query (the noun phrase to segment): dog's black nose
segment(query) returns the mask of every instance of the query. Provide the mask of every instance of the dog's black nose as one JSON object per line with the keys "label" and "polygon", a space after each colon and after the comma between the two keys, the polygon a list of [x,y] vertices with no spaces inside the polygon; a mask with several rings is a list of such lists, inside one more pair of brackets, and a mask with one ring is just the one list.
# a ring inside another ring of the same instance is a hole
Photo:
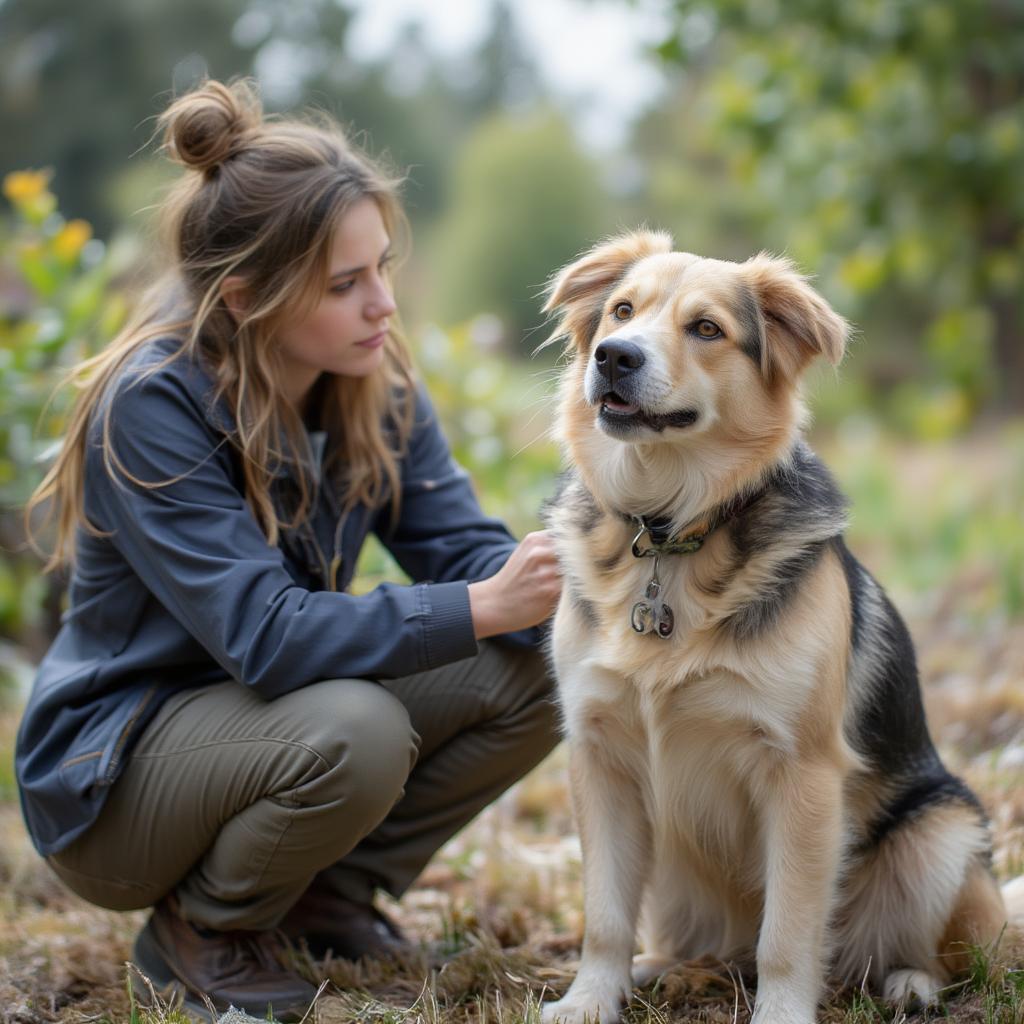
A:
{"label": "dog's black nose", "polygon": [[602,376],[608,380],[610,386],[614,388],[617,380],[624,378],[644,364],[645,356],[640,347],[634,343],[612,338],[598,345],[594,353],[594,359]]}

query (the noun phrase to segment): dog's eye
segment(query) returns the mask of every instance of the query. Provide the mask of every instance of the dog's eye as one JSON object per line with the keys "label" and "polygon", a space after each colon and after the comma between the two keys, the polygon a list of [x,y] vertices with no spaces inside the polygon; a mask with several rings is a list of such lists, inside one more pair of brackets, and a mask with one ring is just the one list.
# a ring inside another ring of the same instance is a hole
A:
{"label": "dog's eye", "polygon": [[618,320],[627,320],[633,315],[633,306],[628,302],[620,302],[613,308],[613,316]]}
{"label": "dog's eye", "polygon": [[718,325],[711,321],[706,319],[702,319],[695,324],[694,329],[698,336],[704,339],[713,339],[722,336],[722,332]]}

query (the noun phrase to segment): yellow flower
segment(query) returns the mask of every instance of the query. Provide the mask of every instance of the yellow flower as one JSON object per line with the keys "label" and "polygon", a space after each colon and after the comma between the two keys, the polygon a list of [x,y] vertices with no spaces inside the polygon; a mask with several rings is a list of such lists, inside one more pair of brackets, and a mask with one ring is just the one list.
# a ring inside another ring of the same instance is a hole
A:
{"label": "yellow flower", "polygon": [[56,235],[53,240],[53,250],[60,259],[69,262],[77,257],[85,244],[92,237],[92,229],[88,222],[77,218],[65,224]]}
{"label": "yellow flower", "polygon": [[46,192],[52,172],[47,170],[41,171],[15,171],[6,175],[3,184],[3,193],[12,203],[19,204],[28,203],[39,198]]}

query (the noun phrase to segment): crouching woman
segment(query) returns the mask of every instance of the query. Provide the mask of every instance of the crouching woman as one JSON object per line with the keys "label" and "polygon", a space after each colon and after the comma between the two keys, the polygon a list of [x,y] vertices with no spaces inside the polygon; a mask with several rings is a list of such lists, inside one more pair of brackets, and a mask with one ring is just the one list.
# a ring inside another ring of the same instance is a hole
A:
{"label": "crouching woman", "polygon": [[[308,944],[314,956],[360,957],[401,949],[403,936],[372,904],[377,888],[399,897],[442,843],[544,756],[557,741],[550,680],[537,647],[537,626],[552,613],[561,587],[552,545],[542,531],[517,544],[501,523],[482,514],[465,472],[454,461],[396,326],[390,271],[404,224],[395,182],[349,144],[335,124],[265,119],[252,86],[211,82],[174,102],[162,116],[167,151],[186,169],[163,209],[168,247],[163,273],[122,335],[75,371],[79,392],[61,453],[28,507],[44,505],[56,514],[57,545],[49,566],[70,566],[69,604],[61,630],[40,666],[18,736],[16,768],[26,823],[39,851],[72,890],[103,908],[154,908],[134,947],[134,959],[155,984],[179,990],[189,1008],[202,1010],[202,999],[284,1019],[303,1015],[315,991],[277,956],[278,933]],[[414,582],[355,596],[345,591],[368,534],[377,535]]]}

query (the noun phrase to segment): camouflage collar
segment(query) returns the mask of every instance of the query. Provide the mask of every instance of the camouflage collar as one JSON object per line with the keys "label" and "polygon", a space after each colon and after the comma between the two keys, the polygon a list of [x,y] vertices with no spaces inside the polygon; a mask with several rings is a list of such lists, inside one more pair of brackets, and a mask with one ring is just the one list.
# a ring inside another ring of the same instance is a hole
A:
{"label": "camouflage collar", "polygon": [[[680,529],[675,530],[672,519],[665,515],[653,516],[619,513],[620,517],[633,524],[638,529],[631,546],[632,554],[637,558],[665,554],[691,554],[699,551],[707,537],[717,529],[734,519],[762,497],[768,490],[767,484],[751,492],[739,495],[702,516],[690,521]],[[647,538],[647,546],[640,546],[645,534]]]}

